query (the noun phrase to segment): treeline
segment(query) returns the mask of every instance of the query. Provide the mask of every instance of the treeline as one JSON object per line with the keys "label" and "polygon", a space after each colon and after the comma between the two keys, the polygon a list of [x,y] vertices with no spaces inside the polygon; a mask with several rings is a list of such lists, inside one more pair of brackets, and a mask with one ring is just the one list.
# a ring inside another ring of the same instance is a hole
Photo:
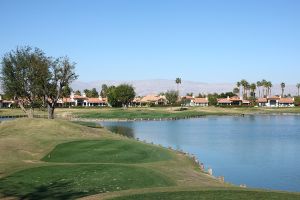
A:
{"label": "treeline", "polygon": [[42,101],[42,106],[48,108],[48,118],[53,119],[54,117],[54,111],[58,100],[64,95],[68,95],[65,93],[70,93],[70,83],[78,77],[75,73],[75,63],[71,62],[68,57],[53,58],[46,55],[41,49],[26,46],[24,47],[19,47],[5,54],[2,59],[0,73],[0,80],[2,89],[6,97],[13,99],[17,102],[20,108],[27,114],[29,118],[33,118],[33,108]]}

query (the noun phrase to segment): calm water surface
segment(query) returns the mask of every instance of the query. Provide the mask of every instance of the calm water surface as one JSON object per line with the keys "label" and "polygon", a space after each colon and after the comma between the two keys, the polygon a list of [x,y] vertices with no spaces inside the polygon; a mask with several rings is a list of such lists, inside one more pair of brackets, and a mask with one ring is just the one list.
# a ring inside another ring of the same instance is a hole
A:
{"label": "calm water surface", "polygon": [[113,131],[158,144],[184,150],[196,155],[201,162],[207,167],[211,167],[215,176],[225,176],[225,180],[238,185],[243,183],[250,187],[262,188],[293,191],[300,191],[300,116],[249,116],[245,117],[207,117],[196,119],[169,121],[116,122],[101,122],[102,125]]}

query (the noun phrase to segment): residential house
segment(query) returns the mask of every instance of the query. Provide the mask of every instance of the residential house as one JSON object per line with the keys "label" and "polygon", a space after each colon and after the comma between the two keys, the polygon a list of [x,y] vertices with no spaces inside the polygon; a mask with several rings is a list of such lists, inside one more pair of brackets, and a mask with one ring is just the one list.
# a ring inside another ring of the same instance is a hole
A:
{"label": "residential house", "polygon": [[223,98],[217,99],[217,104],[221,106],[226,106],[230,105],[235,106],[249,106],[251,102],[249,100],[245,100],[240,97],[236,96],[230,97],[228,96],[227,98]]}
{"label": "residential house", "polygon": [[184,96],[186,97],[182,97],[182,105],[185,106],[208,106],[209,103],[208,98],[197,98],[190,96]]}
{"label": "residential house", "polygon": [[263,107],[294,107],[294,98],[283,98],[280,96],[271,96],[273,97],[261,98],[260,98],[257,100],[258,106]]}
{"label": "residential house", "polygon": [[78,95],[71,94],[70,97],[66,98],[59,99],[57,103],[59,107],[63,107],[69,106],[67,107],[76,106],[84,106],[88,107],[99,106],[108,106],[108,103],[107,98],[102,98],[100,95],[99,98],[88,98],[84,93],[82,96]]}
{"label": "residential house", "polygon": [[9,100],[2,99],[2,95],[0,93],[0,108],[10,108],[14,102],[15,101]]}
{"label": "residential house", "polygon": [[148,95],[144,97],[141,100],[141,104],[144,105],[167,105],[167,100],[165,96],[159,95]]}

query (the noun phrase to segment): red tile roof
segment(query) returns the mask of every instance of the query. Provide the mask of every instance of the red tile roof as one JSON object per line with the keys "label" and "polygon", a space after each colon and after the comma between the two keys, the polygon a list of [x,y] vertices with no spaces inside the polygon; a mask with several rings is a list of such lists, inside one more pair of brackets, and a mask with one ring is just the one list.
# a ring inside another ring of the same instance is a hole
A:
{"label": "red tile roof", "polygon": [[78,95],[74,95],[73,99],[89,99],[86,97]]}
{"label": "red tile roof", "polygon": [[194,103],[208,103],[209,102],[207,98],[194,98]]}
{"label": "red tile roof", "polygon": [[220,103],[224,103],[229,104],[233,102],[231,100],[226,98],[221,98],[223,99],[217,99],[217,102]]}
{"label": "red tile roof", "polygon": [[268,100],[279,100],[281,98],[278,96],[270,96],[272,97],[267,97]]}
{"label": "red tile roof", "polygon": [[292,98],[281,98],[280,100],[279,98],[279,103],[283,103],[292,104],[294,103],[294,99]]}
{"label": "red tile roof", "polygon": [[255,101],[258,103],[267,103],[268,102],[267,98],[259,98]]}

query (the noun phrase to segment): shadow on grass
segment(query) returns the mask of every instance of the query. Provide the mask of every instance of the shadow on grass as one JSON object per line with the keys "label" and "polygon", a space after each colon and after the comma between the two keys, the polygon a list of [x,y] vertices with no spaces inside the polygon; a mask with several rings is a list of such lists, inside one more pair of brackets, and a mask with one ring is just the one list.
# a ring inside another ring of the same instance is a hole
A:
{"label": "shadow on grass", "polygon": [[[70,182],[63,182],[59,181],[61,182],[55,182],[51,184],[47,185],[42,185],[32,188],[30,186],[26,187],[22,186],[22,183],[18,183],[18,185],[12,186],[14,185],[7,186],[3,186],[5,185],[0,186],[0,192],[3,196],[4,197],[16,197],[19,199],[37,200],[44,199],[54,199],[59,200],[74,199],[85,196],[89,194],[89,192],[81,191],[75,191],[71,189],[72,187]],[[27,187],[29,189],[26,191]]]}

